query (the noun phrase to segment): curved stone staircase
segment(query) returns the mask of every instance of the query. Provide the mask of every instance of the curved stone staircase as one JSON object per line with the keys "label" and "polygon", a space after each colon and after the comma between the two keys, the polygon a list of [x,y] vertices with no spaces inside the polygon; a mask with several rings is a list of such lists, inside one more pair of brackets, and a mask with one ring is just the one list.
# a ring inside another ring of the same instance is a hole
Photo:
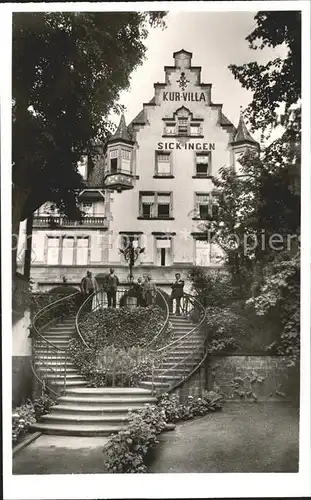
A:
{"label": "curved stone staircase", "polygon": [[125,428],[128,421],[128,411],[143,408],[146,403],[150,404],[155,403],[156,399],[152,394],[150,390],[139,388],[76,388],[67,390],[65,395],[59,397],[57,405],[53,406],[50,413],[41,417],[40,421],[33,426],[33,430],[40,431],[46,434],[68,435],[91,436],[105,436]]}
{"label": "curved stone staircase", "polygon": [[[86,303],[80,307],[79,311],[75,318],[64,318],[56,324],[52,323],[40,329],[39,325],[42,321],[44,309],[49,312],[53,311],[55,317],[61,301],[57,301],[40,311],[33,321],[33,327],[35,334],[32,368],[35,376],[42,386],[43,391],[48,391],[58,400],[49,413],[41,417],[40,421],[33,425],[31,429],[48,434],[89,436],[102,435],[108,435],[126,427],[128,419],[128,411],[143,408],[145,404],[153,404],[156,400],[155,393],[174,390],[195,368],[203,358],[205,350],[203,337],[197,324],[191,320],[188,308],[188,298],[185,302],[184,316],[176,317],[169,313],[168,305],[163,294],[158,292],[162,298],[165,312],[165,321],[161,331],[161,335],[169,323],[173,326],[173,335],[169,344],[156,351],[161,354],[161,362],[154,369],[153,374],[147,377],[135,388],[92,388],[86,387],[87,383],[79,374],[70,357],[68,350],[68,342],[78,334],[83,341],[79,327],[78,318]],[[70,297],[63,300],[69,301]]]}

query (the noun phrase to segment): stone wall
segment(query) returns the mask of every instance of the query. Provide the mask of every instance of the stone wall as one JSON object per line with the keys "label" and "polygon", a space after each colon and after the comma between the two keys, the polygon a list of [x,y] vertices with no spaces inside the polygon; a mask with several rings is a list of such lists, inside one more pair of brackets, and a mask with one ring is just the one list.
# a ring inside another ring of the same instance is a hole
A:
{"label": "stone wall", "polygon": [[210,355],[207,359],[207,387],[210,391],[217,386],[226,395],[228,400],[245,399],[253,401],[257,398],[258,401],[286,401],[299,402],[299,367],[288,367],[288,359],[281,356],[257,355]]}

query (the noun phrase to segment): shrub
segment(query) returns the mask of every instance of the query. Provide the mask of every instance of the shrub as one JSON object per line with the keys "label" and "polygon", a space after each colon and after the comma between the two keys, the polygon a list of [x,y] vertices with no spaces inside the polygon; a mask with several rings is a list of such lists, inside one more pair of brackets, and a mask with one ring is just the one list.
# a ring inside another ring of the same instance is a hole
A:
{"label": "shrub", "polygon": [[199,266],[194,266],[188,271],[188,276],[192,284],[195,294],[202,304],[207,307],[222,307],[227,306],[235,301],[239,300],[240,298],[238,291],[233,285],[231,276],[222,270],[207,272]]}
{"label": "shrub", "polygon": [[40,397],[33,400],[27,400],[26,403],[14,409],[12,415],[12,439],[13,445],[17,444],[25,435],[28,431],[31,425],[35,423],[41,416],[49,412],[52,405],[55,404],[53,399],[46,395]]}
{"label": "shrub", "polygon": [[167,423],[171,422],[173,423],[193,418],[196,416],[202,416],[208,413],[222,408],[224,399],[221,394],[211,391],[205,391],[200,399],[189,396],[186,403],[180,403],[178,396],[174,395],[163,394],[158,398],[157,405],[147,405],[142,409],[129,413],[129,425],[126,430],[120,431],[111,438],[106,448],[107,456],[105,464],[107,472],[118,473],[143,473],[147,472],[146,459],[148,454],[155,446],[158,442],[158,436],[165,428]]}
{"label": "shrub", "polygon": [[179,397],[176,395],[169,395],[165,393],[159,396],[157,403],[158,407],[164,410],[166,421],[172,423],[191,419],[197,416],[202,416],[212,411],[216,411],[222,408],[224,403],[224,399],[221,393],[210,391],[204,391],[201,398],[195,398],[189,395],[185,402],[181,404]]}
{"label": "shrub", "polygon": [[[87,313],[81,322],[81,333],[87,343],[88,347],[79,339],[72,340],[69,347],[71,356],[81,375],[88,380],[90,386],[96,387],[113,386],[136,386],[139,382],[152,372],[152,367],[157,365],[160,359],[156,353],[146,348],[149,343],[159,332],[163,324],[163,314],[161,308],[153,307],[129,309],[124,307],[119,309],[108,308],[103,310]],[[167,342],[171,332],[169,324],[162,342]],[[161,346],[161,340],[157,344],[157,348]]]}
{"label": "shrub", "polygon": [[107,453],[107,458],[105,464],[107,472],[118,473],[145,473],[147,470],[144,460],[149,450],[158,443],[157,437],[165,427],[166,423],[164,418],[163,411],[155,406],[148,406],[143,409],[130,413],[129,424],[126,430],[122,430],[112,437],[106,449]]}
{"label": "shrub", "polygon": [[88,313],[80,322],[80,326],[81,332],[88,345],[98,349],[104,346],[114,345],[116,347],[124,349],[134,347],[143,347],[150,342],[157,334],[160,330],[163,324],[163,311],[158,307],[139,307],[132,309],[124,307],[119,309],[109,308]]}
{"label": "shrub", "polygon": [[262,352],[266,352],[266,347],[274,341],[277,334],[274,325],[270,323],[265,319],[259,317],[249,308],[241,307],[240,304],[234,304],[226,308],[210,307],[206,309],[206,315],[204,327],[208,340],[208,353],[222,353],[241,352],[245,353]]}

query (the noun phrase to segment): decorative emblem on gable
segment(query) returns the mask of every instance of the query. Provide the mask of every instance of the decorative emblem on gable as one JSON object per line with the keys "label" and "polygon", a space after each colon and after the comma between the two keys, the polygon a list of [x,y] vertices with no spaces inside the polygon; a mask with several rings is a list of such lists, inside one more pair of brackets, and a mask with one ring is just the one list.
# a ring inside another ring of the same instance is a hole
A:
{"label": "decorative emblem on gable", "polygon": [[181,72],[181,74],[180,78],[176,81],[181,89],[184,91],[187,87],[190,82],[186,77],[184,72]]}

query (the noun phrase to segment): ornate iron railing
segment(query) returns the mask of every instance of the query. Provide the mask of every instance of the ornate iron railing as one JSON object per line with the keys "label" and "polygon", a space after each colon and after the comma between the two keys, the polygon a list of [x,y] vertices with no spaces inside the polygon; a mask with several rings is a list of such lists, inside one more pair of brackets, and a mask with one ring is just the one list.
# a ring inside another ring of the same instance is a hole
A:
{"label": "ornate iron railing", "polygon": [[[191,320],[194,326],[187,331],[184,335],[182,335],[163,347],[157,350],[157,354],[161,354],[161,360],[159,365],[153,369],[151,379],[153,392],[171,392],[180,387],[192,376],[198,371],[206,359],[207,351],[207,341],[206,336],[202,328],[206,315],[206,311],[203,305],[192,295],[185,293],[181,300],[181,308],[182,316]],[[169,357],[176,360],[168,362]]]}
{"label": "ornate iron railing", "polygon": [[32,353],[31,368],[40,387],[42,394],[47,392],[52,396],[57,397],[66,391],[67,375],[67,363],[69,359],[67,348],[63,348],[56,345],[44,336],[45,330],[50,326],[65,318],[75,318],[77,309],[77,302],[80,296],[80,292],[75,292],[50,303],[38,311],[33,318],[31,325],[31,335],[33,340],[32,347]]}

